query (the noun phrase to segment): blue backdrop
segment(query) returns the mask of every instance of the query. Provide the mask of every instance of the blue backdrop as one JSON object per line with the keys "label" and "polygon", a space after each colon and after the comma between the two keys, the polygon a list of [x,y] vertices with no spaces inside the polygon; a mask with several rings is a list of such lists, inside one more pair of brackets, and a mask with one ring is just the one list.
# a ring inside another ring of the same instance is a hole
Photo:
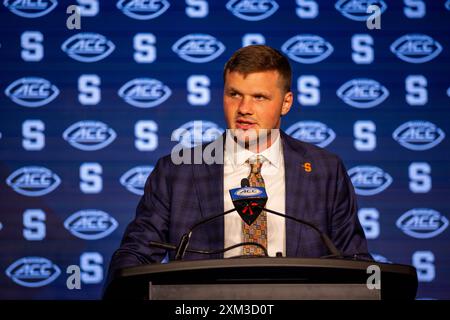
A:
{"label": "blue backdrop", "polygon": [[[99,299],[111,254],[118,246],[125,227],[132,218],[146,178],[159,157],[169,153],[178,140],[188,145],[212,139],[225,129],[222,111],[222,68],[229,56],[239,47],[253,43],[265,43],[281,50],[289,57],[294,71],[293,88],[296,99],[290,114],[283,119],[282,128],[295,137],[321,146],[342,156],[358,194],[360,219],[369,240],[370,250],[378,260],[413,265],[418,269],[419,285],[418,298],[450,299],[449,184],[450,80],[450,1],[361,1],[263,0],[109,1],[4,0],[0,12],[0,299]],[[81,290],[69,290],[66,285],[69,265],[79,265],[81,272]],[[375,4],[382,14],[378,22],[366,23],[368,4]],[[69,4],[79,4],[81,29],[73,28],[77,21]],[[203,131],[194,133],[193,121],[201,121]],[[179,136],[179,128],[189,129]]]}

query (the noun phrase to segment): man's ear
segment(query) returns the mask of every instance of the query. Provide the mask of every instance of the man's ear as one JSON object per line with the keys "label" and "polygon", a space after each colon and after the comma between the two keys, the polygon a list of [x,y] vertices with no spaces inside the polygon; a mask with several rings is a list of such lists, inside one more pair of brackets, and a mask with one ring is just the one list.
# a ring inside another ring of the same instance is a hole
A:
{"label": "man's ear", "polygon": [[293,101],[293,93],[290,91],[284,95],[284,97],[281,111],[281,115],[284,116],[288,113],[292,105]]}

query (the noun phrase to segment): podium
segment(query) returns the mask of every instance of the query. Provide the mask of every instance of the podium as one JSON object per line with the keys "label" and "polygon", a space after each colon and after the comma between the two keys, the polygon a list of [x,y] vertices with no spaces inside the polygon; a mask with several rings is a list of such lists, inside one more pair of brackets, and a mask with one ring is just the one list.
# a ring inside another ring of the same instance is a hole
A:
{"label": "podium", "polygon": [[[382,299],[415,299],[418,283],[415,267],[405,265],[341,259],[275,258],[254,257],[234,259],[176,261],[165,264],[153,264],[127,268],[117,271],[105,291],[103,299],[175,300],[258,300],[347,299],[377,300]],[[369,279],[375,269],[379,271],[380,288],[369,288],[367,284],[375,282]]]}

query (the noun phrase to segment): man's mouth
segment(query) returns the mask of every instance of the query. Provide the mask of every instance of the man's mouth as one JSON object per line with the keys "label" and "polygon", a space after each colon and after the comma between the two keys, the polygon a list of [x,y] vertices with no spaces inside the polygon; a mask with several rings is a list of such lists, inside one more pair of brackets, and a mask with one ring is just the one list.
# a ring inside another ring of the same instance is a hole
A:
{"label": "man's mouth", "polygon": [[256,128],[257,123],[254,121],[246,119],[238,118],[236,121],[236,128],[239,129],[246,130],[254,128]]}

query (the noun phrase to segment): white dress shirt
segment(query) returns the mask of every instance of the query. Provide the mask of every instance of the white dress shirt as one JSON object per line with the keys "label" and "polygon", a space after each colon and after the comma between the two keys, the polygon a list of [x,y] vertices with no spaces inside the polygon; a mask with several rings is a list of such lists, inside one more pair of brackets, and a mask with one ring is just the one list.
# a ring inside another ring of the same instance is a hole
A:
{"label": "white dress shirt", "polygon": [[[285,170],[283,153],[280,136],[277,137],[270,147],[259,153],[254,153],[246,149],[234,141],[230,132],[227,132],[226,144],[224,158],[224,211],[230,210],[234,207],[230,197],[229,189],[241,187],[241,180],[248,177],[250,172],[250,165],[246,163],[249,158],[256,155],[264,156],[265,160],[261,169],[261,174],[264,180],[268,199],[266,206],[268,208],[283,213],[285,212]],[[267,213],[268,237],[268,252],[269,256],[276,256],[276,252],[281,252],[284,257],[286,253],[286,243],[285,218]],[[243,221],[236,211],[224,216],[224,248],[243,242],[242,226]],[[227,258],[242,254],[242,246],[224,253],[224,257]]]}

